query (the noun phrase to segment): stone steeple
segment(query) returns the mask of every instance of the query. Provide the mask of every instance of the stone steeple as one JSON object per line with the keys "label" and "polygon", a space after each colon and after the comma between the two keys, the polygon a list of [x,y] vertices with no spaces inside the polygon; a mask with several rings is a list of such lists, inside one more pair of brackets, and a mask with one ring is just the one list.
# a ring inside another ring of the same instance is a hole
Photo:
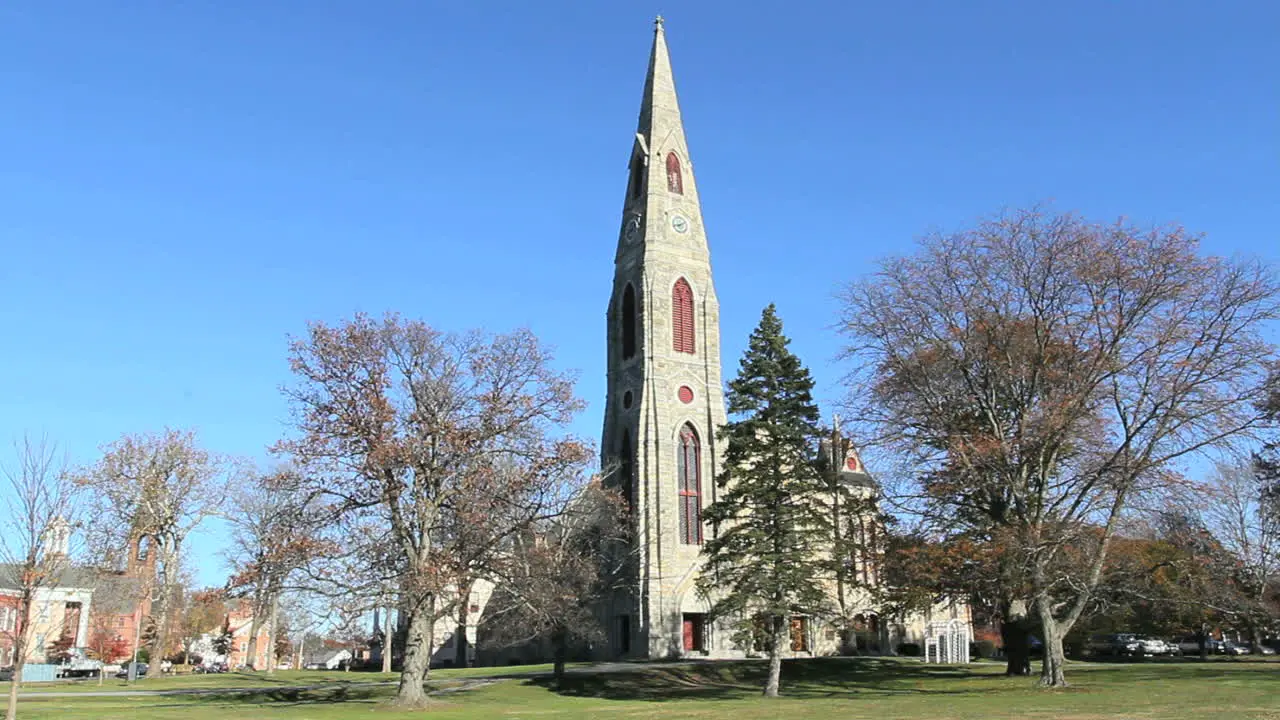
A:
{"label": "stone steeple", "polygon": [[705,623],[706,603],[695,591],[701,544],[708,529],[701,521],[701,509],[714,500],[720,453],[714,436],[726,419],[721,383],[718,303],[713,284],[706,234],[676,92],[663,24],[659,17],[655,30],[636,132],[631,141],[628,180],[617,247],[612,295],[608,311],[608,383],[602,443],[602,464],[608,481],[622,490],[632,508],[638,539],[634,592],[620,593],[603,612],[609,615],[610,645],[615,655],[654,657],[715,654],[729,642]]}

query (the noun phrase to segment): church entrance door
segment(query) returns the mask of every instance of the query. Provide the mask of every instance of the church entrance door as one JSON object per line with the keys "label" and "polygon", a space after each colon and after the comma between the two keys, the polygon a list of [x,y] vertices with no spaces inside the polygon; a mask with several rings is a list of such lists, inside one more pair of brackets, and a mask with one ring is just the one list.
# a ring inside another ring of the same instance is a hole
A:
{"label": "church entrance door", "polygon": [[684,614],[682,618],[683,650],[688,651],[701,651],[705,649],[704,640],[704,619],[702,614]]}

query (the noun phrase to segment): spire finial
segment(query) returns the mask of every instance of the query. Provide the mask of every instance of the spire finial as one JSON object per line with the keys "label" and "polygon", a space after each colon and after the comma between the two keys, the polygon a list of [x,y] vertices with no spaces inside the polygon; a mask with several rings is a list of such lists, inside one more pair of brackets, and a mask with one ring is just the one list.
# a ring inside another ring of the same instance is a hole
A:
{"label": "spire finial", "polygon": [[655,32],[662,31],[664,28],[664,19],[661,15],[657,15],[654,23],[655,27]]}

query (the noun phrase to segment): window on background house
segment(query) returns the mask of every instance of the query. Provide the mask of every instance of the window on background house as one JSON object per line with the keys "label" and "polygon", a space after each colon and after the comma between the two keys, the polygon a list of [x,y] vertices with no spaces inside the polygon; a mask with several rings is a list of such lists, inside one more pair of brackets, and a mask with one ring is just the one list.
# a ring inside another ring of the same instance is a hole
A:
{"label": "window on background house", "polygon": [[686,423],[680,432],[677,453],[677,469],[679,500],[679,528],[682,544],[702,544],[700,488],[700,449],[698,436],[692,425]]}

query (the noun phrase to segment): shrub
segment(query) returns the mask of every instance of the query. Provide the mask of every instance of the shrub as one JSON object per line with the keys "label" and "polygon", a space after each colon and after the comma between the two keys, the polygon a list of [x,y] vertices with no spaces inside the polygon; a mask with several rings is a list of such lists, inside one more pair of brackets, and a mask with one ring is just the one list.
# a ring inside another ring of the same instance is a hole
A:
{"label": "shrub", "polygon": [[913,643],[901,643],[898,648],[898,654],[903,656],[916,657],[921,656],[921,649],[919,644]]}
{"label": "shrub", "polygon": [[992,641],[988,640],[978,640],[970,644],[970,655],[973,657],[991,659],[997,656],[996,644]]}

